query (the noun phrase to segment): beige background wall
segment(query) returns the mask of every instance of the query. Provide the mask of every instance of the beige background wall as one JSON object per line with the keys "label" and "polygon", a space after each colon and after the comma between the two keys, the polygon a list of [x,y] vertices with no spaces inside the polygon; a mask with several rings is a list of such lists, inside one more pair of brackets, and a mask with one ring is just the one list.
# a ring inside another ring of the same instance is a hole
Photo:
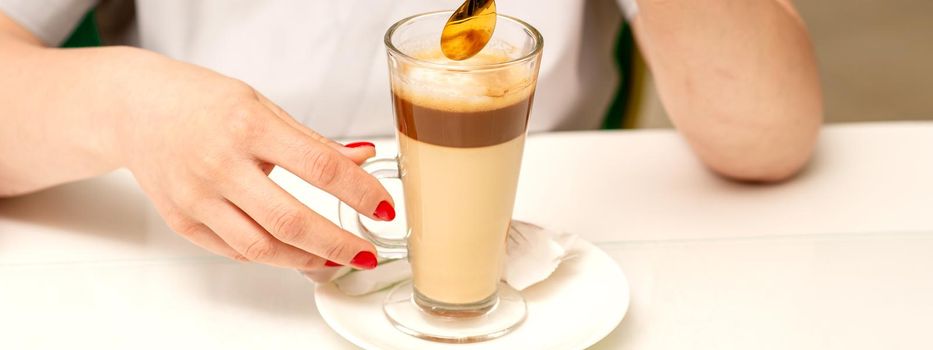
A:
{"label": "beige background wall", "polygon": [[[797,0],[796,4],[811,33],[820,65],[825,101],[825,113],[827,122],[890,120],[933,120],[933,0]],[[657,98],[650,77],[644,72],[644,88],[640,91],[634,112],[638,127],[670,127]]]}

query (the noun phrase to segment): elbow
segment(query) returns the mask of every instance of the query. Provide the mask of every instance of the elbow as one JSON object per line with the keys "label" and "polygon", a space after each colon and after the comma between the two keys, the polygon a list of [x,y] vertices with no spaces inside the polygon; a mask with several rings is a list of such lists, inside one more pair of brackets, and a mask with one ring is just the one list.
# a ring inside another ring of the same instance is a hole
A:
{"label": "elbow", "polygon": [[0,199],[9,198],[14,197],[19,195],[20,193],[12,189],[1,186],[0,187]]}
{"label": "elbow", "polygon": [[4,171],[4,164],[0,161],[0,199],[16,197],[40,190],[41,189],[23,181],[23,180]]}
{"label": "elbow", "polygon": [[22,191],[17,189],[2,185],[0,185],[0,199],[15,197],[20,195],[24,193],[26,191]]}
{"label": "elbow", "polygon": [[737,181],[757,183],[775,183],[791,179],[805,168],[813,155],[822,122],[822,112],[815,112],[796,118],[779,119],[774,123],[728,126],[717,132],[718,137],[708,133],[706,139],[688,136],[689,141],[705,165],[719,176]]}
{"label": "elbow", "polygon": [[[725,178],[736,181],[752,183],[779,183],[790,179],[802,171],[808,163],[812,153],[812,148],[799,150],[791,154],[787,152],[773,152],[744,156],[742,160],[728,162],[718,161],[705,161],[706,165],[716,174]],[[779,157],[773,153],[782,153]]]}

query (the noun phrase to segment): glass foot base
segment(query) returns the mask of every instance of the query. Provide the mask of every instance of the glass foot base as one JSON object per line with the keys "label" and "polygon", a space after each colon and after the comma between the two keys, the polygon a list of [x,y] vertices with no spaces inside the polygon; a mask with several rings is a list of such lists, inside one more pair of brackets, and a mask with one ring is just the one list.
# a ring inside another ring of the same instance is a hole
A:
{"label": "glass foot base", "polygon": [[508,333],[520,325],[525,319],[527,313],[526,304],[520,293],[505,283],[500,283],[498,289],[498,300],[484,312],[472,313],[465,316],[445,316],[427,312],[415,303],[413,285],[409,282],[395,287],[386,298],[384,305],[384,313],[396,328],[407,334],[420,338],[433,341],[451,343],[466,343],[479,342],[496,338]]}

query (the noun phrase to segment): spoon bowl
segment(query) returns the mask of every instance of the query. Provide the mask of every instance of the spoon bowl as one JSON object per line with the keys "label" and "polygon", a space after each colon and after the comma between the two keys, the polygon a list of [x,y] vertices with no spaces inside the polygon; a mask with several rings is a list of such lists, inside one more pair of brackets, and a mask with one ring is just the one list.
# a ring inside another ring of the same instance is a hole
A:
{"label": "spoon bowl", "polygon": [[441,48],[444,55],[448,58],[454,60],[464,60],[474,56],[484,48],[491,38],[496,26],[496,5],[494,0],[467,0],[451,15],[444,27],[441,37]]}

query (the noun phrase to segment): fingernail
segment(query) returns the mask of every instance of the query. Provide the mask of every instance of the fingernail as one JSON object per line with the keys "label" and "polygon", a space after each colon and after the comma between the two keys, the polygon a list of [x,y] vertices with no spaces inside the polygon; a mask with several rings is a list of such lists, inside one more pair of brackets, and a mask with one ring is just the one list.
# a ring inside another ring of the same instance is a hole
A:
{"label": "fingernail", "polygon": [[378,218],[382,220],[388,221],[392,221],[395,217],[396,214],[394,209],[391,204],[386,201],[381,201],[378,205],[373,215]]}
{"label": "fingernail", "polygon": [[359,142],[355,142],[351,143],[345,145],[345,147],[351,148],[355,148],[365,146],[367,146],[375,148],[375,145],[370,142],[363,141]]}
{"label": "fingernail", "polygon": [[339,267],[344,265],[328,260],[327,260],[324,265],[324,266],[329,267]]}
{"label": "fingernail", "polygon": [[357,254],[351,261],[350,263],[356,267],[363,269],[372,269],[376,267],[378,263],[376,257],[372,252],[366,251],[362,251]]}

